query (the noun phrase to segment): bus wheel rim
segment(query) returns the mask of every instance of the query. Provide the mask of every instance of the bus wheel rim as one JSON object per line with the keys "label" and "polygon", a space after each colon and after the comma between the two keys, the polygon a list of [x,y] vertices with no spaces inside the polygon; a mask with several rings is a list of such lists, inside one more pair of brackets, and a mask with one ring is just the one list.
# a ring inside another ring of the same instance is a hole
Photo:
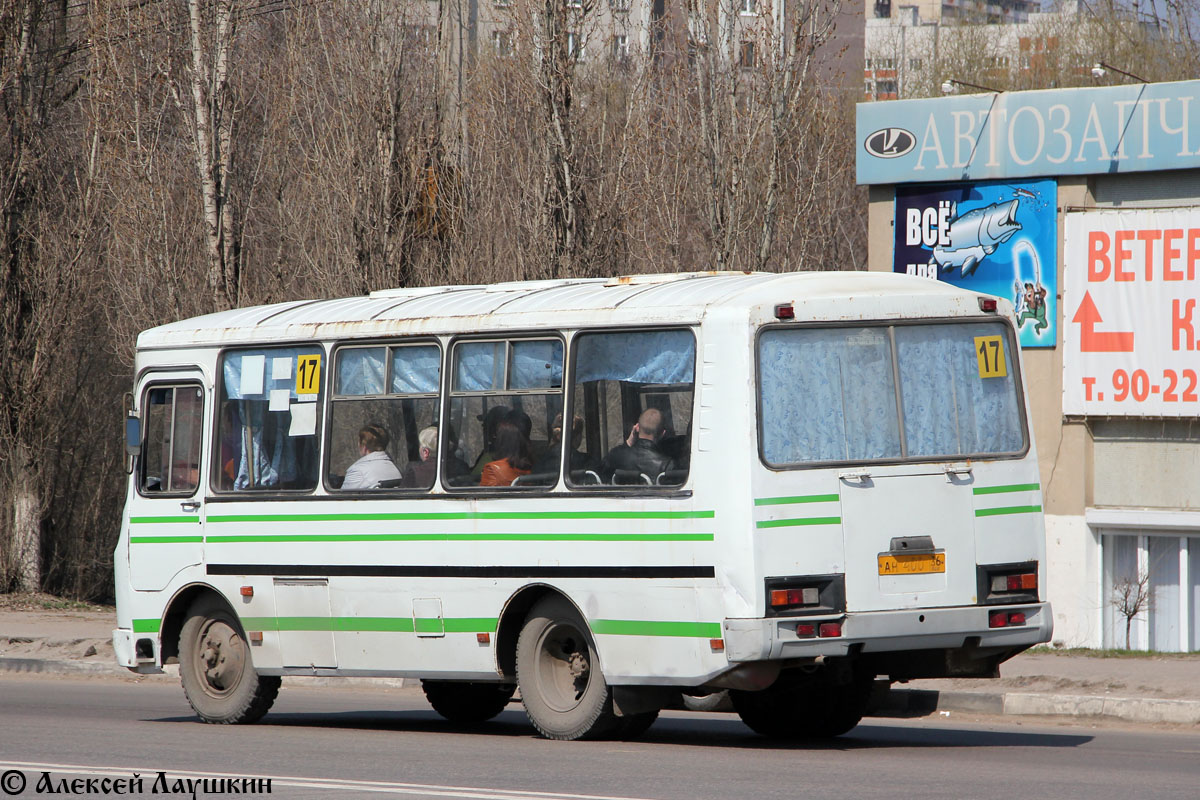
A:
{"label": "bus wheel rim", "polygon": [[243,674],[246,656],[244,642],[237,630],[224,620],[209,620],[202,629],[197,644],[196,670],[206,692],[213,696],[227,696],[237,688]]}
{"label": "bus wheel rim", "polygon": [[558,713],[565,713],[579,707],[590,683],[591,664],[590,649],[586,638],[575,626],[559,622],[551,625],[542,635],[538,643],[536,671],[541,698],[550,709]]}

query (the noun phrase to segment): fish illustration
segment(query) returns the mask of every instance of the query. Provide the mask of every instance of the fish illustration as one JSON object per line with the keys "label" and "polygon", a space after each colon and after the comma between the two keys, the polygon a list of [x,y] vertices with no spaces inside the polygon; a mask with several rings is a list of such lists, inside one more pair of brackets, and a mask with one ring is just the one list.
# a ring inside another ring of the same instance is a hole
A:
{"label": "fish illustration", "polygon": [[930,263],[936,263],[941,272],[959,268],[963,278],[973,274],[983,259],[1023,228],[1015,219],[1020,198],[998,203],[968,211],[952,220],[949,227],[949,246],[935,246]]}

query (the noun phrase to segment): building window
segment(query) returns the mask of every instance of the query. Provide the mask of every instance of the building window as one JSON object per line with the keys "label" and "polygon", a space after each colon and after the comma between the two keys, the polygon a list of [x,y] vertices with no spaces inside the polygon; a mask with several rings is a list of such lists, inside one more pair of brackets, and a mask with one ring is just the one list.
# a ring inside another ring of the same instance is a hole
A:
{"label": "building window", "polygon": [[916,58],[910,58],[908,64],[909,69],[914,71],[922,69],[923,64],[922,59]]}
{"label": "building window", "polygon": [[631,0],[610,0],[610,8],[616,12],[628,12],[631,7]]}
{"label": "building window", "polygon": [[629,56],[629,46],[628,35],[624,34],[614,34],[612,41],[612,55],[613,59],[619,62],[623,62],[627,60]]}
{"label": "building window", "polygon": [[755,46],[754,42],[748,41],[743,41],[740,46],[739,59],[739,64],[742,68],[747,69],[753,68],[756,64],[755,57]]}
{"label": "building window", "polygon": [[1133,531],[1104,534],[1102,538],[1103,555],[1104,647],[1171,652],[1200,650],[1200,537],[1165,534],[1141,535]]}
{"label": "building window", "polygon": [[582,35],[576,32],[568,32],[567,47],[569,57],[577,61],[584,61],[585,47]]}
{"label": "building window", "polygon": [[757,5],[757,0],[740,0],[740,13],[743,15],[749,15],[753,16],[758,14]]}
{"label": "building window", "polygon": [[512,55],[513,49],[513,43],[511,31],[492,31],[493,48],[496,55],[502,57],[508,57]]}

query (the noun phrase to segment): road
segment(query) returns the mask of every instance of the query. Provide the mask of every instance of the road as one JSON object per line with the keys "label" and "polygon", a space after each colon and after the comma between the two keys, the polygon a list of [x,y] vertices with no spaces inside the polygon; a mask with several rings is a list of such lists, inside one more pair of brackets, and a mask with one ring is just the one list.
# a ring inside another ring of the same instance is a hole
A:
{"label": "road", "polygon": [[703,798],[1002,798],[1195,798],[1200,792],[1200,730],[1066,726],[1008,718],[868,720],[849,735],[826,745],[777,744],[754,735],[732,715],[668,713],[638,742],[550,742],[535,737],[518,704],[475,731],[454,728],[431,712],[417,689],[285,686],[274,709],[258,726],[214,727],[196,722],[177,684],[171,682],[0,675],[0,771],[16,769],[26,777],[29,798],[43,770],[51,770],[55,781],[86,776],[131,777],[135,770],[142,774],[147,797],[156,773],[163,770],[171,781],[203,773],[225,777],[271,776],[273,795],[289,798],[392,796],[524,800],[591,797],[696,800]]}

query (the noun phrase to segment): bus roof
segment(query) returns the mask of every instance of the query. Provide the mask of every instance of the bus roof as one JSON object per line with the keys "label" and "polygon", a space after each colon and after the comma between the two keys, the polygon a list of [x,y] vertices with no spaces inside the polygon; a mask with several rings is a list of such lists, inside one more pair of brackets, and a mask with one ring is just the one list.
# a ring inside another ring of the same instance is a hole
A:
{"label": "bus roof", "polygon": [[974,294],[935,280],[881,272],[824,271],[791,273],[704,272],[638,275],[612,278],[570,279],[384,290],[362,297],[327,300],[305,300],[231,310],[171,323],[141,332],[138,338],[138,349],[380,336],[626,324],[694,324],[716,308],[746,308],[784,303],[796,304],[796,318],[857,319],[897,315],[888,299],[900,296],[925,299],[917,313],[955,315],[978,310]]}

